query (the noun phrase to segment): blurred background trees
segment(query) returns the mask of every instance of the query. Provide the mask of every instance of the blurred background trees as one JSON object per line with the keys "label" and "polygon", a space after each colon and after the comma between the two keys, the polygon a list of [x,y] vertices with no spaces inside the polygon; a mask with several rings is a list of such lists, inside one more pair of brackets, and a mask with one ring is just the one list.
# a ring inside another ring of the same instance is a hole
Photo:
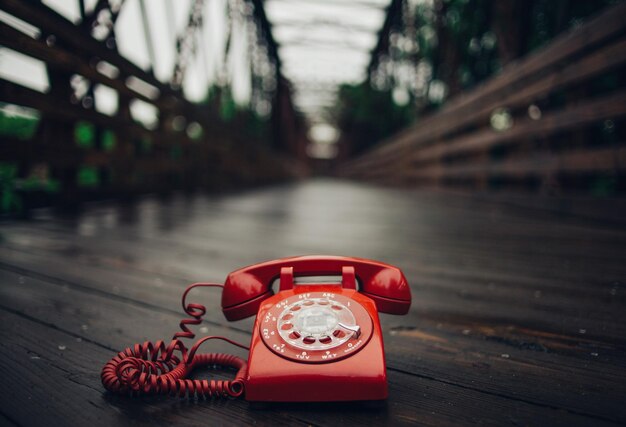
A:
{"label": "blurred background trees", "polygon": [[[581,25],[587,18],[619,0],[443,0],[425,1],[418,0],[404,3],[389,31],[386,49],[380,52],[377,62],[366,82],[356,85],[343,85],[338,92],[338,100],[330,112],[341,132],[340,155],[345,158],[361,153],[412,123],[418,123],[421,117],[442,107],[448,99],[498,73],[509,63],[534,51],[550,42],[558,34]],[[595,84],[610,87],[615,87],[618,73],[603,77]]]}

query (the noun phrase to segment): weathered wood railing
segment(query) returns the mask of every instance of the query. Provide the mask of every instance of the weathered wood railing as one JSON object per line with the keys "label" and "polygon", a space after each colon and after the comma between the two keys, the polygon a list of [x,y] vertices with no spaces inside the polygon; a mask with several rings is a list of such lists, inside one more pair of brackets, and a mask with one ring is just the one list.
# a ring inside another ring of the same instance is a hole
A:
{"label": "weathered wood railing", "polygon": [[[297,132],[305,133],[297,124],[290,124],[293,134],[281,137],[288,142],[279,154],[275,143],[268,141],[262,143],[249,136],[237,121],[226,124],[218,118],[215,108],[194,104],[185,99],[180,89],[159,80],[149,71],[144,70],[120,55],[114,47],[91,36],[88,26],[73,23],[42,3],[17,0],[1,0],[0,7],[3,11],[35,27],[38,34],[28,34],[0,21],[0,45],[44,62],[49,72],[51,91],[43,93],[0,78],[0,102],[31,108],[38,111],[42,119],[33,138],[25,141],[3,135],[0,145],[0,162],[11,162],[18,165],[20,177],[29,176],[31,170],[43,164],[51,177],[60,182],[65,199],[79,199],[95,194],[113,195],[191,187],[227,187],[233,184],[254,183],[283,178],[290,174],[285,159],[297,156],[297,150],[304,152],[294,141]],[[103,114],[92,107],[70,102],[69,80],[74,73],[83,76],[91,83],[109,87],[118,94],[118,111],[112,115]],[[128,107],[134,99],[153,105],[158,110],[159,124],[153,129],[134,121]],[[75,128],[81,122],[94,127],[97,137],[91,147],[78,147],[75,140]],[[77,178],[80,168],[94,169],[100,177],[98,187],[77,188]],[[179,127],[171,126],[174,120],[188,124],[196,121],[202,128],[202,136],[194,139]],[[115,137],[115,148],[103,148],[100,137],[105,132]],[[283,98],[289,95],[279,73],[278,84]],[[281,116],[286,115],[283,105]],[[292,114],[286,118],[296,120]]]}
{"label": "weathered wood railing", "polygon": [[344,176],[392,184],[413,185],[462,185],[483,188],[506,184],[523,183],[542,188],[573,189],[589,188],[599,179],[609,180],[614,191],[626,171],[626,146],[624,138],[624,117],[626,113],[626,3],[621,2],[580,27],[558,37],[542,49],[505,67],[500,74],[477,87],[450,100],[438,112],[417,121],[415,125],[384,141],[368,153],[341,166],[339,173]]}

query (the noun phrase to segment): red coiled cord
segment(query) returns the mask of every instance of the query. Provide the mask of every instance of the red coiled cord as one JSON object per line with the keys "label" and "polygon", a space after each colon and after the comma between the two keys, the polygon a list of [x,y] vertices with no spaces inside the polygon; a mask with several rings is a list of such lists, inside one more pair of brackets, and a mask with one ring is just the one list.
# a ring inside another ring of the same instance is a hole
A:
{"label": "red coiled cord", "polygon": [[[194,338],[195,334],[189,329],[187,325],[199,325],[206,311],[206,307],[200,304],[186,304],[186,297],[190,290],[196,287],[224,287],[220,284],[208,283],[196,283],[189,286],[182,295],[182,303],[185,313],[191,317],[180,322],[181,332],[176,333],[168,346],[161,339],[155,343],[146,341],[142,344],[136,344],[120,352],[103,367],[100,377],[104,386],[110,392],[136,394],[162,394],[177,395],[181,397],[238,397],[244,393],[244,379],[248,365],[244,360],[236,356],[224,354],[195,354],[201,344],[212,339],[220,339],[247,350],[249,347],[220,336],[209,336],[201,338],[188,350],[179,338]],[[196,367],[216,365],[239,369],[233,381],[197,380],[186,379]],[[173,353],[179,351],[180,357]]]}

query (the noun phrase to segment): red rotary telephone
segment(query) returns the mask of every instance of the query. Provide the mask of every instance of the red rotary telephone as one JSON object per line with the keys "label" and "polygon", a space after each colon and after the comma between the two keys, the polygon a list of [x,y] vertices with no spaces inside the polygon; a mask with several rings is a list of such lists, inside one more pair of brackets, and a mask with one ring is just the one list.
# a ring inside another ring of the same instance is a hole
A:
{"label": "red rotary telephone", "polygon": [[[180,396],[244,396],[248,401],[320,401],[381,400],[387,398],[387,384],[382,336],[378,313],[407,314],[411,301],[410,288],[401,270],[391,265],[365,259],[333,256],[302,256],[280,259],[246,267],[229,274],[224,285],[203,283],[191,285],[183,295],[183,309],[192,318],[181,321],[182,332],[177,333],[168,346],[163,342],[138,344],[123,351],[105,365],[102,372],[102,382],[107,389],[116,392],[156,394],[176,394]],[[203,337],[189,351],[178,338],[194,338],[187,326],[199,324],[207,309],[201,304],[185,304],[187,292],[197,286],[223,286],[222,307],[225,316],[230,322],[257,314],[252,334],[247,363],[238,357],[221,354],[196,354],[198,347],[208,339],[222,339],[244,348],[248,347],[222,337]],[[223,365],[239,369],[234,381],[193,380],[185,378],[199,365]],[[327,276],[341,274],[341,280],[334,284]],[[278,279],[279,291],[273,295],[272,285]]]}

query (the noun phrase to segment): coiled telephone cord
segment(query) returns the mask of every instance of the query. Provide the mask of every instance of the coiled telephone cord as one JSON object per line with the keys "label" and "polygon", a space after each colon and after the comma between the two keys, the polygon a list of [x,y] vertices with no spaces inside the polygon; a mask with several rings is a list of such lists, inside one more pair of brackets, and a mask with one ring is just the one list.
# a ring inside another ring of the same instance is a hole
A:
{"label": "coiled telephone cord", "polygon": [[[160,394],[177,395],[181,397],[240,397],[244,391],[244,378],[247,368],[246,361],[233,355],[215,353],[205,354],[196,354],[199,347],[208,340],[219,339],[248,350],[247,346],[220,336],[209,336],[199,339],[189,350],[179,338],[194,338],[195,334],[189,329],[189,325],[199,325],[206,312],[206,306],[194,303],[186,304],[186,297],[190,290],[199,287],[224,287],[220,283],[196,283],[189,286],[182,295],[182,305],[185,312],[190,317],[180,321],[181,332],[175,333],[171,342],[167,345],[161,340],[154,343],[148,341],[126,348],[105,364],[100,375],[105,388],[112,392],[134,395],[143,394]],[[202,380],[187,379],[192,371],[200,366],[214,366],[231,367],[238,370],[234,380],[230,381]]]}

